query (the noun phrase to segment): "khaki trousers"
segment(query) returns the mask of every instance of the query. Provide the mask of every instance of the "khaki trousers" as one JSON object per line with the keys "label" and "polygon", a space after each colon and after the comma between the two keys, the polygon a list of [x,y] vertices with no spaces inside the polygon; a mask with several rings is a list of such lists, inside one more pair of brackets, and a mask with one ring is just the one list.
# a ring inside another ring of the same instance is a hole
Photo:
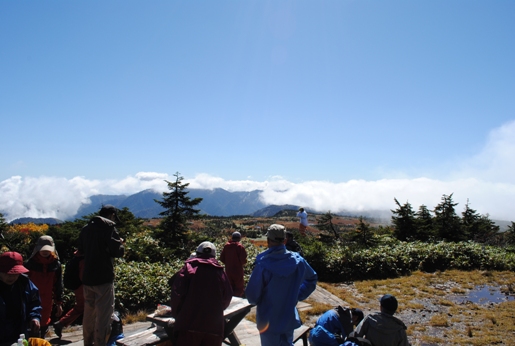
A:
{"label": "khaki trousers", "polygon": [[96,346],[105,346],[111,333],[111,320],[114,310],[114,283],[101,284],[103,285],[90,286],[84,285],[84,300],[83,333],[83,339],[84,346],[90,346],[94,344]]}

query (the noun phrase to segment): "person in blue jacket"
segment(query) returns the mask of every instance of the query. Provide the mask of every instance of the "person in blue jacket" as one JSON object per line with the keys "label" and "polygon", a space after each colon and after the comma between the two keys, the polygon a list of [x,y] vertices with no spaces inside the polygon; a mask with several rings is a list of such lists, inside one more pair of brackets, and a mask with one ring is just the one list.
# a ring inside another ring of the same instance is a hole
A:
{"label": "person in blue jacket", "polygon": [[298,253],[287,251],[284,244],[285,236],[285,226],[274,224],[268,228],[267,235],[268,250],[260,254],[256,258],[253,271],[248,282],[245,293],[249,303],[257,306],[256,321],[260,336],[262,346],[293,346],[293,331],[302,325],[296,306],[298,302],[304,300],[315,290],[318,278],[317,274],[307,262]]}
{"label": "person in blue jacket", "polygon": [[318,318],[314,328],[310,332],[309,339],[311,346],[338,346],[344,344],[345,339],[353,330],[354,326],[358,325],[364,317],[362,310],[355,308],[349,309],[338,306],[334,309],[328,310]]}
{"label": "person in blue jacket", "polygon": [[38,289],[26,275],[29,270],[23,266],[23,259],[20,253],[14,252],[5,252],[0,255],[0,345],[10,345],[16,342],[21,334],[25,334],[26,338],[39,333],[42,309]]}

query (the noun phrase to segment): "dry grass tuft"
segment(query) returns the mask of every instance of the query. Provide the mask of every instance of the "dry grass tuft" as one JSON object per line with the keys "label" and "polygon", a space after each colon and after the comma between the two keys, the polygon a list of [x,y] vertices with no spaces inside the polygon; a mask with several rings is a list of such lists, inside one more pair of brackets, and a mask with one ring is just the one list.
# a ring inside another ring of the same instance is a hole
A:
{"label": "dry grass tuft", "polygon": [[252,313],[247,314],[245,318],[246,319],[252,322],[256,323],[256,316],[255,312],[250,312]]}
{"label": "dry grass tuft", "polygon": [[449,322],[447,316],[442,314],[438,314],[431,317],[430,322],[431,325],[437,327],[447,327],[449,326]]}
{"label": "dry grass tuft", "polygon": [[132,323],[145,321],[147,316],[149,313],[148,311],[140,310],[137,312],[132,314],[128,314],[122,318],[123,323],[126,324],[130,324]]}
{"label": "dry grass tuft", "polygon": [[315,301],[309,299],[305,301],[311,305],[311,309],[307,310],[306,309],[307,315],[311,316],[316,315],[320,315],[329,310],[334,308],[335,307],[329,304]]}

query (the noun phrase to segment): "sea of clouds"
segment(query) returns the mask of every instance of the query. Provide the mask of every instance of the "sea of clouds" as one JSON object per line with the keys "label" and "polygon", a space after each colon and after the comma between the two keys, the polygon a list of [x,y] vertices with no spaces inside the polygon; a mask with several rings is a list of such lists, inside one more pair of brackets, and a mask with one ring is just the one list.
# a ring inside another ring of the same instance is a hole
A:
{"label": "sea of clouds", "polygon": [[[330,211],[337,213],[342,211],[355,212],[395,209],[394,197],[402,204],[408,201],[416,211],[422,204],[432,209],[440,202],[443,195],[453,194],[453,200],[459,204],[456,208],[458,213],[462,212],[467,202],[480,213],[498,220],[515,221],[513,205],[515,197],[515,120],[491,131],[485,146],[478,154],[457,164],[458,169],[448,173],[448,179],[435,179],[424,177],[372,180],[352,180],[341,182],[317,181],[309,181],[294,183],[277,176],[264,181],[242,180],[227,180],[207,174],[199,174],[193,178],[185,177],[184,182],[190,184],[189,188],[200,188],[204,189],[221,188],[231,191],[243,191],[262,190],[261,197],[265,204],[288,204],[301,205],[319,211]],[[74,216],[82,203],[88,203],[90,196],[98,194],[116,195],[121,194],[129,195],[149,188],[159,192],[167,191],[165,180],[172,181],[176,178],[166,173],[150,172],[140,172],[120,180],[93,180],[82,177],[75,177],[71,179],[56,177],[28,177],[14,176],[0,182],[0,210],[7,222],[20,217],[51,217],[64,220]]]}

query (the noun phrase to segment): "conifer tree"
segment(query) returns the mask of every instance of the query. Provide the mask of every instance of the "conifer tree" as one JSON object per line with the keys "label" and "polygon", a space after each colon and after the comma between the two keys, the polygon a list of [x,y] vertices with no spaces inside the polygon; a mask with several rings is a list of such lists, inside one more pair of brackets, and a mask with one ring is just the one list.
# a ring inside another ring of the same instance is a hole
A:
{"label": "conifer tree", "polygon": [[371,228],[369,224],[365,222],[363,216],[359,216],[359,221],[356,227],[356,233],[354,237],[354,240],[359,244],[367,248],[373,245],[374,245],[373,233]]}
{"label": "conifer tree", "polygon": [[8,225],[5,221],[5,219],[2,213],[0,213],[0,233],[1,235],[3,231],[7,229]]}
{"label": "conifer tree", "polygon": [[477,212],[469,206],[468,200],[465,209],[462,213],[462,218],[461,223],[463,228],[462,232],[468,236],[470,240],[483,243],[488,242],[497,236],[500,229],[489,217],[489,215],[482,215]]}
{"label": "conifer tree", "polygon": [[417,233],[414,214],[411,204],[407,202],[402,206],[395,197],[394,200],[398,207],[397,209],[391,211],[394,215],[391,217],[393,225],[395,226],[394,234],[397,239],[404,241],[411,239],[416,239],[416,233]]}
{"label": "conifer tree", "polygon": [[182,183],[183,178],[178,171],[174,176],[177,178],[172,182],[165,180],[168,185],[169,192],[163,192],[163,200],[154,200],[158,203],[165,209],[160,215],[165,216],[160,225],[160,227],[163,231],[163,240],[166,245],[171,245],[177,241],[185,238],[185,234],[187,230],[187,221],[198,218],[200,210],[193,208],[202,202],[202,198],[189,198],[187,189],[189,183]]}
{"label": "conifer tree", "polygon": [[515,244],[515,222],[512,221],[510,225],[508,226],[506,231],[504,234],[504,236],[506,243],[511,245]]}
{"label": "conifer tree", "polygon": [[[4,217],[2,213],[0,213],[0,245],[2,245],[5,241],[4,231],[6,231],[8,227],[8,225],[5,221]],[[0,249],[1,251],[1,247]]]}
{"label": "conifer tree", "polygon": [[433,217],[430,210],[425,205],[421,205],[415,215],[416,216],[415,221],[417,232],[417,239],[423,241],[427,241],[435,237],[433,222]]}
{"label": "conifer tree", "polygon": [[330,211],[329,211],[318,218],[317,223],[317,227],[321,230],[331,231],[334,235],[336,239],[339,239],[338,231],[337,230],[337,226],[332,223],[333,216]]}
{"label": "conifer tree", "polygon": [[459,204],[453,202],[452,198],[453,194],[447,195],[443,195],[441,203],[436,206],[434,210],[435,215],[434,220],[435,230],[439,238],[450,241],[458,241],[467,240],[467,236],[461,226],[461,220],[457,215],[454,207]]}

